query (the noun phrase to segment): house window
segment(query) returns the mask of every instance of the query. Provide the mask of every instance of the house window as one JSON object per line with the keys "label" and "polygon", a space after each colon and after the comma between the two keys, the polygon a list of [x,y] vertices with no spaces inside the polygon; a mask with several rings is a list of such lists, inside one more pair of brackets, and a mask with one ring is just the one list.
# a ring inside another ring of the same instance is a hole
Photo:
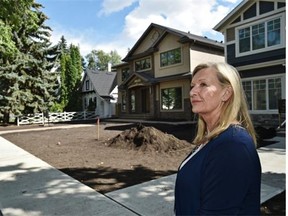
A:
{"label": "house window", "polygon": [[246,98],[248,105],[248,109],[251,110],[252,110],[252,89],[251,85],[252,87],[252,82],[250,81],[244,81],[243,83],[242,81],[243,88],[245,92],[246,96]]}
{"label": "house window", "polygon": [[176,87],[174,88],[169,88],[161,89],[161,109],[164,110],[181,110],[182,108],[182,88],[180,87]]}
{"label": "house window", "polygon": [[280,44],[280,33],[281,35],[280,28],[281,24],[280,23],[280,18],[267,22],[267,43],[268,47]]}
{"label": "house window", "polygon": [[122,70],[122,81],[124,81],[128,78],[129,74],[129,68],[125,68],[123,69]]}
{"label": "house window", "polygon": [[133,89],[131,92],[130,98],[131,112],[135,112],[136,110],[135,96],[135,92]]}
{"label": "house window", "polygon": [[267,99],[266,96],[266,80],[257,80],[253,81],[253,109],[258,110],[266,110]]}
{"label": "house window", "polygon": [[281,95],[281,78],[276,78],[272,79],[269,79],[268,82],[268,96],[269,100],[268,107],[270,109],[278,109],[278,100],[282,98]]}
{"label": "house window", "polygon": [[86,90],[89,90],[89,80],[86,80],[85,84],[86,88]]}
{"label": "house window", "polygon": [[137,71],[141,71],[151,69],[151,60],[149,56],[148,58],[142,59],[135,62],[135,70]]}
{"label": "house window", "polygon": [[264,23],[263,23],[256,25],[252,26],[252,49],[254,50],[258,49],[265,48],[265,30]]}
{"label": "house window", "polygon": [[82,99],[84,100],[84,110],[86,110],[87,106],[87,99],[86,98]]}
{"label": "house window", "polygon": [[175,64],[181,63],[181,49],[179,48],[171,50],[170,51],[164,52],[160,54],[160,66],[163,67]]}
{"label": "house window", "polygon": [[282,85],[281,78],[277,77],[279,78],[273,78],[261,79],[257,80],[243,81],[243,86],[246,96],[248,104],[250,110],[274,110],[278,109],[278,100],[282,98],[281,89],[282,89]]}
{"label": "house window", "polygon": [[281,40],[283,40],[281,37],[281,18],[277,18],[277,19],[270,20],[249,26],[244,28],[238,29],[238,53],[241,54],[249,54],[252,52],[263,51],[263,49],[268,49],[281,44]]}
{"label": "house window", "polygon": [[95,109],[97,108],[97,97],[94,97]]}
{"label": "house window", "polygon": [[122,104],[121,109],[124,113],[126,110],[126,92],[122,92]]}

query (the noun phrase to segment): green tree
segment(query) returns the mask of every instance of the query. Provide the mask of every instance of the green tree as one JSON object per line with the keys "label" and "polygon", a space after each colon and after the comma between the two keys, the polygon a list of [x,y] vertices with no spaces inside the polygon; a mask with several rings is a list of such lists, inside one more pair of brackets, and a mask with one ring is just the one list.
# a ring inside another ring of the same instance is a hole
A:
{"label": "green tree", "polygon": [[114,65],[121,63],[121,57],[116,50],[112,51],[110,53],[110,62],[113,66]]}
{"label": "green tree", "polygon": [[51,29],[43,24],[47,18],[41,11],[42,6],[32,0],[19,0],[21,1],[0,0],[0,27],[4,33],[1,32],[0,52],[0,78],[1,82],[0,87],[0,119],[7,123],[9,119],[9,114],[19,115],[27,113],[43,112],[48,109],[53,105],[56,95],[56,91],[58,87],[57,78],[57,74],[51,72],[56,62],[58,52],[56,47],[51,46],[49,39]]}
{"label": "green tree", "polygon": [[80,89],[79,89],[81,81],[81,75],[83,71],[83,59],[80,53],[79,47],[72,44],[68,47],[66,40],[63,35],[58,44],[58,46],[61,51],[61,58],[60,65],[58,69],[60,76],[61,83],[60,100],[54,107],[55,111],[76,111],[81,110],[81,94],[79,94]]}
{"label": "green tree", "polygon": [[89,54],[86,55],[87,63],[87,69],[96,70],[97,70],[97,52],[96,50],[92,50]]}
{"label": "green tree", "polygon": [[81,81],[81,75],[83,71],[82,64],[82,58],[80,54],[79,47],[76,46],[71,44],[69,50],[69,56],[67,56],[66,61],[66,84],[68,91],[68,103],[65,108],[66,111],[80,111],[82,103],[80,91],[81,91],[80,87]]}
{"label": "green tree", "polygon": [[86,54],[86,59],[88,63],[87,68],[89,69],[103,71],[107,71],[108,69],[108,64],[111,63],[111,65],[115,65],[116,64],[121,63],[121,57],[117,52],[116,50],[109,52],[111,53],[106,53],[102,50],[92,50],[87,56]]}

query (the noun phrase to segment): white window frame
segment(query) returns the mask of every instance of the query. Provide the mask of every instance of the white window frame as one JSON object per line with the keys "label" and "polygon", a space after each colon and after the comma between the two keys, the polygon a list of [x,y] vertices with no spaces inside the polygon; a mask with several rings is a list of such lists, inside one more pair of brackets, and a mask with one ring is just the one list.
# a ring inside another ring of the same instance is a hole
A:
{"label": "white window frame", "polygon": [[[286,98],[285,91],[286,84],[285,83],[285,75],[280,75],[280,74],[278,75],[264,76],[258,77],[244,78],[240,81],[243,82],[241,83],[249,81],[252,82],[251,85],[252,88],[251,91],[252,109],[250,110],[249,111],[250,114],[278,114],[278,108],[274,109],[268,109],[269,103],[269,88],[267,88],[269,79],[273,79],[280,78],[281,80],[281,93],[282,99]],[[266,109],[264,110],[254,110],[253,97],[253,82],[258,80],[265,80],[266,82],[265,96],[266,98]]]}
{"label": "white window frame", "polygon": [[[258,53],[260,53],[277,49],[284,48],[285,46],[286,37],[285,34],[285,24],[284,22],[285,18],[284,14],[280,14],[282,15],[277,15],[273,16],[263,19],[259,20],[255,22],[251,23],[235,28],[236,44],[235,43],[236,53],[236,57],[238,57],[250,55]],[[267,27],[267,22],[277,19],[280,18],[280,44],[268,47],[267,44],[267,30],[266,25]],[[252,50],[252,26],[260,24],[261,23],[265,23],[265,48],[258,49],[256,50]],[[250,27],[250,51],[240,53],[239,46],[239,30]]]}

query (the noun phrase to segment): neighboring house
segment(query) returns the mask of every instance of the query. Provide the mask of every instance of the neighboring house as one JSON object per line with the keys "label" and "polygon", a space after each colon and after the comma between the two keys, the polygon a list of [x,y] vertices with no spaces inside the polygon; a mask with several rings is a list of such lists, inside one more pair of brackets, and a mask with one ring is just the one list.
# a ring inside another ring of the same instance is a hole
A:
{"label": "neighboring house", "polygon": [[125,62],[113,67],[117,72],[118,96],[118,108],[117,113],[120,118],[158,119],[193,120],[189,96],[191,76],[194,67],[200,63],[208,61],[224,61],[224,47],[222,43],[192,34],[152,23],[146,30],[123,60]]}
{"label": "neighboring house", "polygon": [[256,125],[273,126],[279,125],[278,112],[278,99],[286,99],[286,87],[285,83],[286,77],[286,55],[286,34],[285,30],[286,26],[286,4],[284,0],[263,1],[257,0],[244,0],[220,22],[213,29],[223,33],[225,40],[225,57],[227,62],[237,68],[241,75],[243,85],[247,98],[252,118]]}
{"label": "neighboring house", "polygon": [[94,111],[95,109],[96,114],[101,118],[107,118],[112,117],[115,113],[115,103],[110,102],[115,99],[112,95],[113,89],[115,95],[115,87],[117,91],[116,82],[116,72],[106,72],[100,71],[86,70],[83,78],[82,85],[82,92],[83,110]]}

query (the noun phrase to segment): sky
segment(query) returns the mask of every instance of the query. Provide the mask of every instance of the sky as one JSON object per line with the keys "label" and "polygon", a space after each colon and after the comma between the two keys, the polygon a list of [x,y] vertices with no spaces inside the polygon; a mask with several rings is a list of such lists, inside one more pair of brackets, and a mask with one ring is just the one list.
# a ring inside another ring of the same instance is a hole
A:
{"label": "sky", "polygon": [[123,59],[127,55],[128,49],[131,49],[151,23],[162,25],[201,36],[205,36],[211,39],[219,41],[224,41],[222,34],[213,30],[213,27],[219,23],[223,18],[241,2],[241,0],[34,0],[43,6],[42,10],[49,19],[46,21],[46,25],[52,28],[51,42],[56,45],[60,40],[61,36],[64,36],[68,45],[73,44],[79,46],[81,55],[85,56],[93,50],[102,50],[107,53],[116,50]]}

